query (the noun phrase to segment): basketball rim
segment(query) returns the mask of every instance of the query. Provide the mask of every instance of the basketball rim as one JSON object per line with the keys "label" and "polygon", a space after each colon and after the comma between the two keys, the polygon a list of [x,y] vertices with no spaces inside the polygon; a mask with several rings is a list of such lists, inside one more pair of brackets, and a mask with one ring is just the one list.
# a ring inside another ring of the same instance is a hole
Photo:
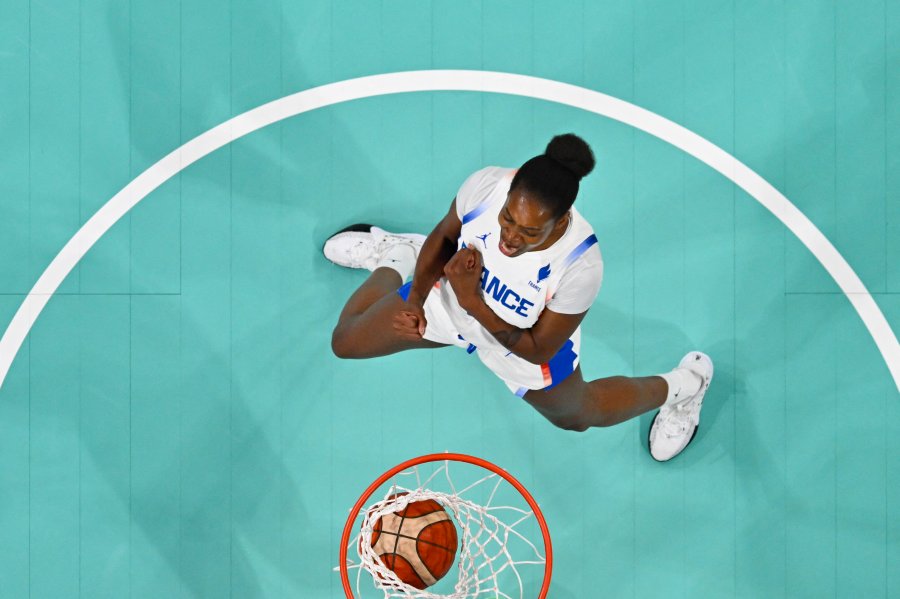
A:
{"label": "basketball rim", "polygon": [[363,507],[379,487],[396,475],[404,471],[420,465],[433,462],[452,461],[474,465],[495,473],[505,480],[521,494],[531,509],[540,527],[545,551],[545,571],[538,599],[546,599],[551,581],[553,560],[551,538],[546,521],[536,501],[527,489],[517,479],[500,467],[484,459],[464,454],[446,452],[420,456],[401,463],[387,471],[370,484],[351,509],[343,531],[340,543],[339,566],[343,588],[347,599],[354,599],[348,568],[347,553],[356,518]]}

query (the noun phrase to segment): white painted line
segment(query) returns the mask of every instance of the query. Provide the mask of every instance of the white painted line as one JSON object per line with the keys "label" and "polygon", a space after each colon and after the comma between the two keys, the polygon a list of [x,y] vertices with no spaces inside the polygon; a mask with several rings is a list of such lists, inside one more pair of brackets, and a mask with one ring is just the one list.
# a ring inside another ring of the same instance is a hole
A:
{"label": "white painted line", "polygon": [[5,381],[10,366],[37,318],[60,284],[97,240],[133,207],[161,184],[200,158],[245,135],[275,122],[319,108],[357,99],[400,93],[431,91],[464,91],[497,93],[528,97],[571,106],[625,123],[667,142],[707,164],[738,185],[775,215],[812,252],[845,294],[869,331],[884,359],[897,386],[900,391],[900,344],[880,309],[852,268],[814,224],[783,195],[748,167],[714,144],[668,119],[617,98],[574,85],[528,76],[497,72],[460,70],[431,70],[392,73],[345,80],[296,93],[268,103],[239,115],[196,137],[154,164],[109,200],[69,241],[46,269],[20,307],[0,341],[0,389]]}

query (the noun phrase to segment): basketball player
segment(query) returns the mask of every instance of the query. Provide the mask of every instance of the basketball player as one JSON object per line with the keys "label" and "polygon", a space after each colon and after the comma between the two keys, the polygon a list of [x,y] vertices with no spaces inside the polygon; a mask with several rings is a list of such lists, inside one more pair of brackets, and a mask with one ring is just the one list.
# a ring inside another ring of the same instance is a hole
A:
{"label": "basketball player", "polygon": [[573,206],[581,179],[593,170],[595,162],[591,148],[575,134],[555,136],[544,153],[529,160],[518,169],[488,167],[473,173],[462,185],[445,216],[429,235],[395,234],[371,225],[353,225],[331,236],[324,245],[325,256],[336,264],[373,271],[346,303],[333,333],[332,349],[341,358],[371,358],[410,349],[457,346],[477,355],[515,394],[523,398],[556,426],[576,431],[613,425],[659,407],[649,433],[651,456],[661,462],[677,456],[695,437],[704,395],[714,374],[711,358],[697,350],[687,354],[673,371],[649,377],[616,376],[585,382],[580,367],[580,325],[599,291],[604,267],[593,229]]}

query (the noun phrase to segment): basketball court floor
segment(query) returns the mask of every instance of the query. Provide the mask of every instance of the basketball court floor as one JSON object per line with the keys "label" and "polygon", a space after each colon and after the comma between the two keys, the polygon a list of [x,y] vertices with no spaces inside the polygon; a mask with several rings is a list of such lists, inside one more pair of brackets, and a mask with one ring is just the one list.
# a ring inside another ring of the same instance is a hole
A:
{"label": "basketball court floor", "polygon": [[[79,2],[4,0],[0,9],[0,463],[0,598],[130,597],[342,597],[337,550],[347,511],[374,477],[408,458],[433,452],[456,451],[489,459],[517,477],[539,501],[553,537],[553,599],[644,597],[900,597],[900,356],[894,331],[900,327],[900,2],[542,1],[350,1],[83,0]],[[717,364],[697,437],[685,453],[667,464],[654,463],[646,449],[651,413],[613,428],[577,433],[555,429],[464,351],[453,348],[342,362],[330,352],[330,334],[343,302],[365,277],[324,260],[321,244],[334,231],[356,221],[425,234],[443,216],[463,179],[484,165],[518,166],[566,131],[590,142],[599,165],[582,183],[577,208],[595,227],[605,264],[604,286],[582,329],[585,377],[655,374],[671,369],[689,349],[705,350]],[[526,79],[519,94],[471,90],[399,92],[398,85],[343,101],[331,87],[317,106],[264,126],[233,127],[192,155],[153,167],[164,156],[229,119],[290,94],[365,76],[442,69],[511,73],[578,86],[642,108],[632,123],[540,97],[541,82]],[[708,146],[679,147],[660,137],[658,116],[671,120],[747,166],[798,210],[778,215],[742,186],[736,161],[717,170],[697,157]],[[129,187],[134,205],[102,221],[89,219],[145,171],[142,191]],[[824,243],[802,227],[807,218],[824,236]]]}

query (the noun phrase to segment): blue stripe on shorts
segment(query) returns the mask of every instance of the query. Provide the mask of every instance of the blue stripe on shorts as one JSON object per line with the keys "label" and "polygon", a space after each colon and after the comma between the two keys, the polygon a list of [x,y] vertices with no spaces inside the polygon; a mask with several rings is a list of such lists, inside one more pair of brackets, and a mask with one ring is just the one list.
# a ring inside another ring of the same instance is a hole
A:
{"label": "blue stripe on shorts", "polygon": [[571,339],[568,339],[559,351],[552,357],[548,363],[551,379],[551,384],[544,389],[550,389],[563,381],[574,372],[577,355],[573,350],[574,344]]}

